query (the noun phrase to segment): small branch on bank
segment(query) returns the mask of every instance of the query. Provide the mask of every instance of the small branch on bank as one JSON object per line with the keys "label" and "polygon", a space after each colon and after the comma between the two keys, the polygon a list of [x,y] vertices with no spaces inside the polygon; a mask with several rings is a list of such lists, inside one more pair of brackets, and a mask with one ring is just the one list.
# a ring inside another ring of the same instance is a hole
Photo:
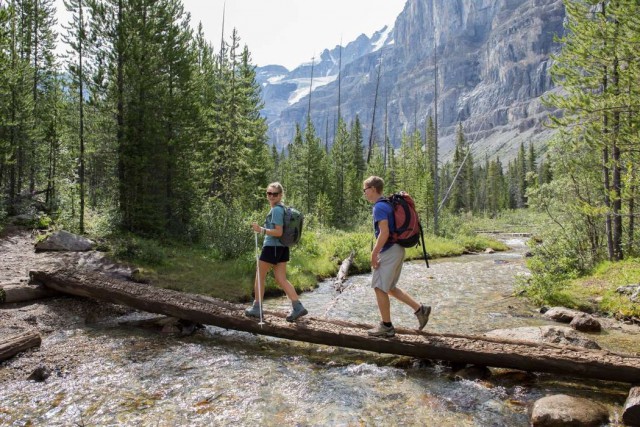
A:
{"label": "small branch on bank", "polygon": [[41,338],[38,332],[31,330],[20,333],[11,335],[4,337],[0,337],[0,361],[6,360],[21,352],[33,347],[40,346],[41,342]]}
{"label": "small branch on bank", "polygon": [[349,256],[343,261],[339,270],[336,278],[334,282],[334,287],[340,294],[344,289],[344,283],[347,278],[349,269],[354,259],[354,251],[352,250]]}

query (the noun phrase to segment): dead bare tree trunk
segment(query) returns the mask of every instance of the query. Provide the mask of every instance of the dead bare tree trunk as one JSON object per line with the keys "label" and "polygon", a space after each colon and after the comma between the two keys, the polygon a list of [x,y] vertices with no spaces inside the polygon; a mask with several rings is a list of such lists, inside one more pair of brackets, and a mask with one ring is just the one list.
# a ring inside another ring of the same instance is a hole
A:
{"label": "dead bare tree trunk", "polygon": [[21,284],[8,284],[0,286],[0,303],[11,303],[29,301],[50,297],[57,295],[58,293],[41,285]]}
{"label": "dead bare tree trunk", "polygon": [[370,134],[369,139],[367,156],[366,161],[367,166],[370,162],[371,153],[373,144],[375,124],[375,119],[377,103],[381,72],[382,62],[382,57],[380,56],[377,75],[375,95],[374,98],[373,110],[371,126]]}
{"label": "dead bare tree trunk", "polygon": [[344,289],[343,285],[347,278],[349,270],[354,258],[354,251],[351,251],[350,255],[343,261],[339,270],[335,281],[334,282],[334,287],[338,292],[342,292]]}

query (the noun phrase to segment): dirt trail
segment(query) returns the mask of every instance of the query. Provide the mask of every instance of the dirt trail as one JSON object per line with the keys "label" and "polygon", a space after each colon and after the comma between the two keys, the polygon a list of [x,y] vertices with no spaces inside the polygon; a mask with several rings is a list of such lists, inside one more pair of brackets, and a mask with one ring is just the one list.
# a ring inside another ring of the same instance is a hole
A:
{"label": "dirt trail", "polygon": [[44,252],[36,253],[34,249],[34,244],[36,237],[35,232],[21,227],[10,226],[0,234],[0,285],[25,283],[29,281],[28,273],[30,269],[53,267],[59,263],[65,263],[74,262],[69,253],[49,252]]}
{"label": "dirt trail", "polygon": [[[8,304],[0,304],[0,335],[14,333],[27,329],[35,329],[42,335],[42,345],[21,354],[0,364],[0,383],[20,379],[25,379],[38,368],[61,375],[78,364],[89,354],[97,350],[95,342],[91,343],[72,331],[88,324],[95,323],[133,311],[129,308],[77,297],[61,296],[32,302]],[[129,267],[115,265],[98,252],[73,253],[67,252],[36,252],[34,248],[36,233],[21,227],[9,227],[0,234],[0,285],[28,283],[30,270],[55,268],[61,265],[81,265],[93,270],[125,276],[130,272]]]}

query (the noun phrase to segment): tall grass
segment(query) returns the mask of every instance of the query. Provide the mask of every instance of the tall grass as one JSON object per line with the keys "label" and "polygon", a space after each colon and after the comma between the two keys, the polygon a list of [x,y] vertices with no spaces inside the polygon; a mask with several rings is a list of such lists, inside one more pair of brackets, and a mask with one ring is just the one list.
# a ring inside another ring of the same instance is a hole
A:
{"label": "tall grass", "polygon": [[[218,252],[202,244],[189,244],[174,241],[147,239],[132,235],[115,237],[109,236],[107,246],[114,257],[139,266],[138,279],[166,288],[208,295],[231,301],[242,302],[251,300],[255,274],[256,256],[255,247],[234,259],[221,259]],[[300,293],[315,288],[320,280],[335,276],[343,260],[353,253],[354,257],[350,274],[370,272],[370,252],[374,242],[373,233],[364,227],[351,231],[345,231],[317,226],[304,232],[300,243],[291,249],[291,260],[288,265],[288,279]],[[491,247],[497,250],[507,249],[501,243],[479,236],[461,236],[457,239],[449,239],[426,236],[427,250],[432,258],[454,256]],[[269,274],[266,285],[266,296],[283,294]],[[407,249],[407,259],[422,259],[422,247]]]}

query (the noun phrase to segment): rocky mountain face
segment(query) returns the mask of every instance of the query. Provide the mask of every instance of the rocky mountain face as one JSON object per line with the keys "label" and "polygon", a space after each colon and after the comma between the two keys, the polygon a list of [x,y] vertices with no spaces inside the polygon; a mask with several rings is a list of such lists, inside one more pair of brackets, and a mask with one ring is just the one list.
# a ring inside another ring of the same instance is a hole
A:
{"label": "rocky mountain face", "polygon": [[513,158],[521,142],[538,144],[548,139],[552,132],[543,125],[551,111],[542,104],[542,95],[555,89],[549,74],[550,56],[559,48],[553,37],[563,35],[564,8],[561,0],[408,0],[403,11],[397,18],[393,29],[383,29],[369,38],[363,35],[342,49],[342,71],[338,74],[340,47],[325,51],[313,64],[313,89],[310,95],[311,63],[303,65],[290,72],[282,67],[271,66],[258,69],[258,79],[262,84],[265,103],[264,113],[268,120],[270,141],[280,148],[292,141],[296,123],[304,124],[309,110],[319,137],[331,141],[339,112],[348,123],[359,115],[367,144],[376,105],[373,142],[382,143],[386,121],[389,138],[398,147],[403,132],[424,131],[427,117],[435,117],[435,98],[437,86],[437,112],[439,145],[444,158],[453,150],[457,128],[460,122],[477,160],[498,155],[502,159]]}

